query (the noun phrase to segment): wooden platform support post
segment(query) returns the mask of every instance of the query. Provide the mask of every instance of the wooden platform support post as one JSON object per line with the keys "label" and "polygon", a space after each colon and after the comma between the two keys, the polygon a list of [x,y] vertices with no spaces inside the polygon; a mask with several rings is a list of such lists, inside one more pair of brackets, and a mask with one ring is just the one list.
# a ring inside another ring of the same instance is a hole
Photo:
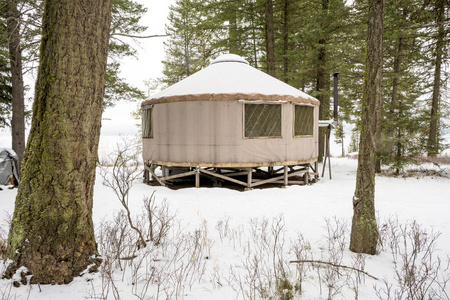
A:
{"label": "wooden platform support post", "polygon": [[325,143],[325,158],[324,156],[323,166],[322,177],[324,177],[325,170],[327,161],[328,158],[329,172],[330,179],[332,179],[331,169],[330,152],[330,143],[331,129],[333,128],[329,124],[326,130]]}
{"label": "wooden platform support post", "polygon": [[161,179],[154,173],[156,172],[154,172],[157,166],[153,165],[150,166],[152,167],[148,167],[146,164],[145,167],[149,172],[151,175],[152,179],[155,179],[161,186],[165,186],[164,180],[163,182]]}
{"label": "wooden platform support post", "polygon": [[319,178],[319,174],[318,176],[319,172],[319,171],[318,167],[319,169],[318,161],[315,161],[314,164],[314,170],[315,176],[314,174],[316,182]]}
{"label": "wooden platform support post", "polygon": [[143,178],[143,182],[146,184],[148,184],[150,180],[149,179],[149,172],[145,167],[144,169]]}
{"label": "wooden platform support post", "polygon": [[328,159],[329,173],[330,181],[332,178],[331,166],[330,149],[330,143],[331,129],[332,129],[331,125],[328,126],[327,137],[327,155]]}
{"label": "wooden platform support post", "polygon": [[310,183],[309,172],[310,168],[310,164],[308,164],[307,167],[307,171],[304,176],[305,185],[309,185]]}
{"label": "wooden platform support post", "polygon": [[252,178],[253,168],[248,168],[247,181],[247,188],[250,189],[251,189],[252,185]]}
{"label": "wooden platform support post", "polygon": [[196,167],[195,180],[195,184],[196,188],[199,188],[200,186],[200,167],[198,166]]}
{"label": "wooden platform support post", "polygon": [[285,165],[284,168],[284,186],[287,186],[288,184],[288,166]]}

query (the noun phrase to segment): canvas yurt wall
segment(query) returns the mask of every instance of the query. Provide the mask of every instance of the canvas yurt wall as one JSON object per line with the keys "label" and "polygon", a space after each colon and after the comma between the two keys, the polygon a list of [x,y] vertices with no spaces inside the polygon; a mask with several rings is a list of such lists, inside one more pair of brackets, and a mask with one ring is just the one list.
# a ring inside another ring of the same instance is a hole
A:
{"label": "canvas yurt wall", "polygon": [[218,58],[208,67],[158,93],[142,103],[143,147],[143,158],[147,166],[210,168],[250,168],[268,166],[293,166],[317,162],[318,150],[318,100],[252,67],[242,58],[236,55],[228,54]]}

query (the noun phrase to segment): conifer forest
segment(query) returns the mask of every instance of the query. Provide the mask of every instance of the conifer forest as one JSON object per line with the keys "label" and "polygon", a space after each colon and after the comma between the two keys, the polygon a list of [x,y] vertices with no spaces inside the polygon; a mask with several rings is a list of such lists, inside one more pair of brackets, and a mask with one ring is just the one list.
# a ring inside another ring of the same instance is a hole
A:
{"label": "conifer forest", "polygon": [[[170,85],[190,75],[204,67],[220,53],[234,53],[245,57],[250,64],[285,82],[306,92],[320,100],[320,120],[332,118],[332,74],[339,71],[339,115],[340,123],[354,124],[351,144],[346,146],[350,152],[358,151],[360,120],[360,102],[363,88],[367,33],[368,1],[314,0],[247,0],[243,1],[199,0],[178,0],[171,6],[166,32],[170,37],[165,43],[166,49],[163,76],[158,82],[163,86]],[[380,162],[400,171],[415,156],[436,156],[446,147],[441,138],[448,128],[450,97],[448,86],[449,71],[450,5],[447,0],[387,0],[384,5],[383,54],[383,75],[382,82],[383,94],[381,132],[377,153]]]}

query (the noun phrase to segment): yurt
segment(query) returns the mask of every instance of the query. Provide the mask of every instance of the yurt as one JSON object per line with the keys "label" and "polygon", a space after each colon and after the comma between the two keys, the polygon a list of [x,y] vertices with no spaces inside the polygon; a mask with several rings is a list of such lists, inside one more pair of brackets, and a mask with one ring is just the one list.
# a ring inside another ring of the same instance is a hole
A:
{"label": "yurt", "polygon": [[207,178],[219,184],[225,181],[251,188],[268,183],[295,184],[307,184],[317,176],[319,101],[299,90],[253,67],[242,57],[232,54],[225,54],[217,58],[207,67],[145,100],[142,104],[143,158],[146,172],[145,180],[164,185],[188,178],[195,178],[195,186],[200,187],[203,178]]}

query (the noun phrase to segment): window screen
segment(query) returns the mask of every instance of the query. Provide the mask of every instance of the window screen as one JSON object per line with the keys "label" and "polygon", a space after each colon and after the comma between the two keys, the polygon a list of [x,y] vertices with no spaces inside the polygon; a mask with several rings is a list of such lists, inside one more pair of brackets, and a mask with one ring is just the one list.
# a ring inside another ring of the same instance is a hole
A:
{"label": "window screen", "polygon": [[142,109],[142,128],[143,138],[153,138],[152,119],[152,108]]}
{"label": "window screen", "polygon": [[272,137],[281,137],[281,118],[282,114],[281,111],[282,107],[281,104],[245,104],[245,114],[244,121],[245,125],[244,136],[247,138]]}
{"label": "window screen", "polygon": [[314,107],[310,106],[295,105],[295,109],[294,130],[294,136],[302,136],[313,135],[314,119]]}

